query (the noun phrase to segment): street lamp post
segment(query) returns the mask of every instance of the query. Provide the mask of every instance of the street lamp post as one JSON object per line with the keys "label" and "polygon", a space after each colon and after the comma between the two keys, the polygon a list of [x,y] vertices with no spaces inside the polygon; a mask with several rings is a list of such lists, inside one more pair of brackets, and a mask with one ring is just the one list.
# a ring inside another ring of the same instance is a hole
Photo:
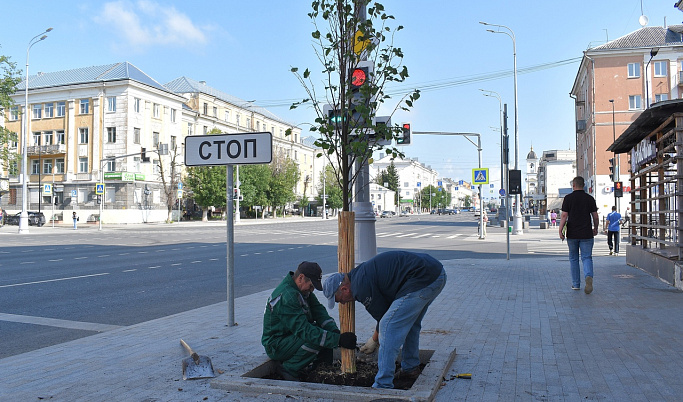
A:
{"label": "street lamp post", "polygon": [[[484,96],[494,97],[499,100],[500,130],[501,142],[500,141],[501,149],[500,163],[501,165],[501,188],[507,192],[507,187],[506,172],[504,168],[504,149],[503,116],[503,112],[502,101],[500,96],[497,92],[488,90],[480,89],[480,91],[484,92]],[[506,206],[505,203],[505,197],[501,195],[501,205],[499,209],[499,218],[502,222],[500,215],[503,214],[502,220],[503,218],[505,222],[505,227],[507,227],[507,223],[508,219]]]}
{"label": "street lamp post", "polygon": [[30,128],[30,122],[28,98],[29,78],[29,53],[32,46],[41,41],[47,38],[46,33],[50,32],[53,28],[50,27],[43,32],[37,35],[30,40],[27,48],[26,57],[25,101],[24,114],[25,123],[22,138],[22,209],[19,222],[19,234],[29,234],[28,223],[27,203],[28,193],[27,150],[27,144],[28,132]]}
{"label": "street lamp post", "polygon": [[[488,26],[493,26],[507,30],[508,32],[497,30],[487,30],[488,32],[497,33],[501,33],[507,35],[511,38],[513,45],[513,66],[514,88],[514,100],[515,122],[515,170],[519,169],[519,153],[518,122],[517,72],[516,49],[516,41],[514,32],[509,27],[502,25],[480,22],[480,24]],[[513,234],[522,234],[522,219],[520,207],[521,201],[520,195],[515,195],[515,204],[513,222]]]}
{"label": "street lamp post", "polygon": [[650,102],[649,85],[649,81],[650,77],[648,73],[648,69],[651,61],[653,57],[657,55],[659,48],[653,48],[650,52],[650,58],[645,68],[645,77],[646,91],[645,95],[646,99],[646,109],[650,107]]}

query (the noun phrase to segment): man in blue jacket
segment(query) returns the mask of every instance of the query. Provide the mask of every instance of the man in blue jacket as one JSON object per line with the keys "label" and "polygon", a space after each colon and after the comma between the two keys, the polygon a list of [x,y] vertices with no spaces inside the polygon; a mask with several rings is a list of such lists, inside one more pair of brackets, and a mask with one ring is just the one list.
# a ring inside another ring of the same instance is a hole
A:
{"label": "man in blue jacket", "polygon": [[328,308],[334,308],[335,302],[343,304],[356,300],[363,304],[368,312],[378,323],[371,339],[361,348],[361,352],[370,353],[379,345],[378,360],[378,369],[373,388],[392,388],[396,361],[401,347],[403,347],[400,376],[415,377],[419,376],[419,336],[421,328],[421,322],[430,304],[440,293],[446,282],[446,274],[442,264],[429,255],[402,251],[390,251],[378,255],[356,267],[347,274],[335,273],[328,277],[323,284],[323,292],[328,301]]}
{"label": "man in blue jacket", "polygon": [[[617,256],[619,252],[620,232],[621,214],[616,211],[616,206],[612,206],[612,212],[607,215],[606,219],[608,223],[608,244],[610,251],[611,256],[613,253],[612,251],[614,247],[614,254]],[[614,245],[613,242],[613,237],[614,239]]]}

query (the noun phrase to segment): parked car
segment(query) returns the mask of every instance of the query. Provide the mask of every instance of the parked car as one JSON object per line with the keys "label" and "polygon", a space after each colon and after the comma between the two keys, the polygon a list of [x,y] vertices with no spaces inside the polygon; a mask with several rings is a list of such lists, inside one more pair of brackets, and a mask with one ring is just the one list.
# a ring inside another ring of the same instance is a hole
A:
{"label": "parked car", "polygon": [[399,216],[400,217],[408,217],[409,215],[410,214],[406,211],[402,211]]}
{"label": "parked car", "polygon": [[[46,219],[43,213],[34,211],[28,211],[28,222],[30,226],[42,226],[46,223]],[[12,225],[19,225],[20,217],[21,213],[17,213],[12,215],[5,215],[5,224]]]}
{"label": "parked car", "polygon": [[382,218],[389,218],[393,217],[394,213],[391,211],[383,211],[380,216]]}

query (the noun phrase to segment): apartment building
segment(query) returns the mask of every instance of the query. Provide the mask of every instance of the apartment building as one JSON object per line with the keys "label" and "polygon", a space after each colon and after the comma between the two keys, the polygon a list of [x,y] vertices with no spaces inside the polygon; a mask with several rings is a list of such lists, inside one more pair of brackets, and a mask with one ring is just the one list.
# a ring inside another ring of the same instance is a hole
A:
{"label": "apartment building", "polygon": [[539,213],[545,214],[547,210],[557,210],[561,209],[564,196],[572,192],[571,180],[577,175],[576,156],[576,152],[572,150],[545,150],[537,163],[537,171],[538,189],[542,197],[539,203]]}
{"label": "apartment building", "polygon": [[[615,204],[610,160],[616,156],[606,150],[650,104],[680,97],[683,92],[683,75],[681,66],[683,61],[683,25],[645,27],[619,38],[585,51],[570,94],[575,101],[577,174],[585,178],[588,192],[595,197],[601,216],[605,216]],[[620,182],[628,183],[630,177],[626,155],[617,156],[615,169],[618,173]],[[622,201],[620,208],[623,215],[628,205]]]}

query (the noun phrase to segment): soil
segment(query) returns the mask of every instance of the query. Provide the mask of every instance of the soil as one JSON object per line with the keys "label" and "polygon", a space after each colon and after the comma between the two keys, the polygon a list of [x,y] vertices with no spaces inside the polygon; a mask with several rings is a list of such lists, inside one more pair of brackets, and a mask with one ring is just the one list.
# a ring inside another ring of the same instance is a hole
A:
{"label": "soil", "polygon": [[[378,368],[376,361],[356,361],[356,373],[350,374],[345,374],[341,373],[341,362],[336,360],[333,364],[323,363],[300,373],[300,381],[303,382],[324,384],[354,386],[359,387],[372,387]],[[398,378],[394,377],[394,389],[399,389],[406,390],[410,389],[417,378]],[[283,379],[275,373],[265,378],[276,379]],[[396,373],[398,373],[401,365],[397,362],[396,369]],[[420,364],[419,371],[421,373],[425,366],[424,364]]]}

